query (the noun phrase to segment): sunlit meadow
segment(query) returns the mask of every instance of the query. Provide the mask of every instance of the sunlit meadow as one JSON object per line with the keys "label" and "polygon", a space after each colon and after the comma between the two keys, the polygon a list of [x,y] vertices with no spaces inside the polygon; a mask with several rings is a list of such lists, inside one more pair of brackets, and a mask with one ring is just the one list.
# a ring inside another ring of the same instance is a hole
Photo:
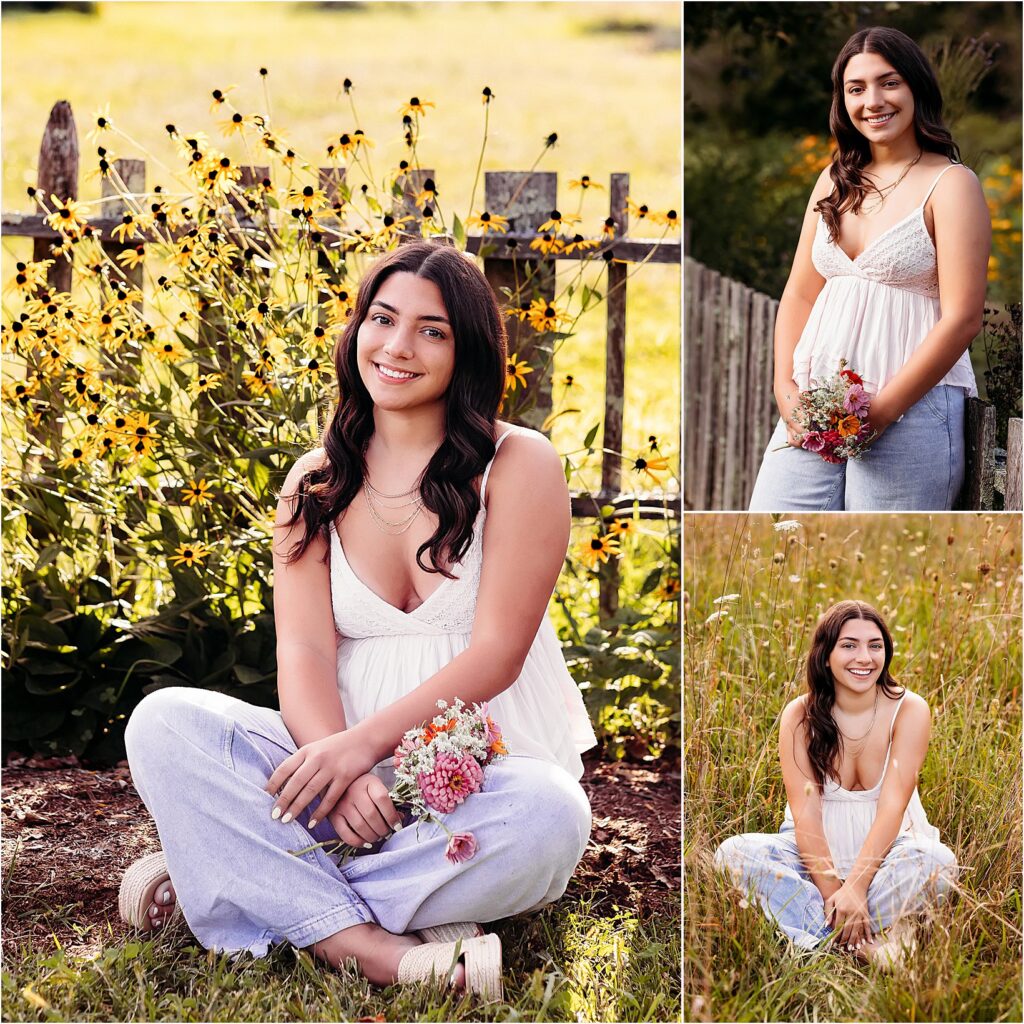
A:
{"label": "sunlit meadow", "polygon": [[[1012,1021],[1021,1019],[1021,521],[1018,515],[805,515],[777,523],[769,516],[694,516],[686,522],[684,789],[685,1019],[696,1020]],[[804,690],[802,664],[816,620],[825,607],[846,597],[867,600],[880,610],[894,633],[894,676],[927,699],[933,715],[932,739],[918,785],[926,812],[964,868],[957,893],[922,924],[920,951],[911,964],[888,975],[836,955],[812,960],[789,959],[774,928],[755,906],[748,907],[711,869],[712,851],[726,836],[747,831],[778,831],[786,799],[777,757],[777,720],[784,705]]]}

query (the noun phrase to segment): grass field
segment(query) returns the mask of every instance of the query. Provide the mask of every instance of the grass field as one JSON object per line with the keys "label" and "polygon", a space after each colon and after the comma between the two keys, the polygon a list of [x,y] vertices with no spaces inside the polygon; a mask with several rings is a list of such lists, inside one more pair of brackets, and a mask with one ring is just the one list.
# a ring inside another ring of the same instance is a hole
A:
{"label": "grass field", "polygon": [[[684,792],[685,1018],[703,1021],[1019,1021],[1021,1017],[1021,519],[1011,515],[805,515],[793,532],[776,531],[769,516],[689,516],[685,536],[688,609],[685,637],[687,675],[684,696],[685,777]],[[826,607],[843,598],[861,598],[875,605],[887,619],[895,640],[894,676],[927,699],[933,713],[932,741],[918,784],[924,808],[964,868],[957,892],[935,912],[913,963],[889,976],[832,955],[815,960],[789,959],[774,928],[755,907],[746,909],[710,867],[713,850],[729,834],[778,830],[786,800],[777,758],[777,722],[783,706],[804,689],[801,666],[817,617]]]}
{"label": "grass field", "polygon": [[[33,182],[40,138],[52,103],[67,98],[76,115],[85,177],[97,158],[85,136],[96,110],[109,102],[112,121],[140,145],[142,152],[119,139],[112,156],[151,156],[178,167],[163,126],[172,121],[184,132],[202,130],[233,156],[209,110],[211,90],[239,86],[229,97],[241,111],[267,110],[300,152],[321,153],[328,140],[355,126],[341,80],[351,78],[361,125],[374,142],[374,172],[380,177],[403,156],[398,108],[412,95],[437,103],[425,119],[419,152],[425,166],[433,166],[446,208],[466,215],[483,127],[482,87],[489,85],[495,94],[484,170],[529,169],[549,132],[560,138],[538,169],[559,172],[559,205],[574,211],[579,193],[567,191],[567,182],[585,173],[605,184],[612,172],[629,171],[633,197],[657,210],[680,209],[679,8],[673,3],[586,3],[336,3],[216,3],[104,3],[93,16],[64,11],[37,15],[6,4],[3,20],[3,209],[28,210],[24,188]],[[629,285],[624,448],[634,453],[653,432],[674,448],[679,431],[679,268],[669,265],[643,267]],[[580,384],[571,405],[581,411],[558,420],[553,437],[560,450],[571,450],[603,415],[604,306],[583,317],[556,362],[556,375],[572,374]],[[589,196],[583,215],[596,224],[607,215],[607,192]],[[4,240],[5,281],[12,258],[25,258],[27,242]],[[98,197],[98,180],[82,181],[81,199]],[[258,71],[260,65],[269,68],[267,105]]]}
{"label": "grass field", "polygon": [[612,914],[578,903],[550,908],[534,919],[513,921],[501,929],[505,963],[531,966],[505,972],[506,1002],[491,1004],[422,985],[374,989],[352,969],[331,972],[304,952],[284,945],[264,960],[245,959],[233,964],[229,956],[209,953],[181,938],[177,941],[132,941],[102,946],[86,957],[58,949],[51,955],[27,955],[7,964],[2,976],[5,1020],[40,1021],[379,1021],[669,1021],[679,1019],[679,919],[673,915],[641,922],[628,913]]}

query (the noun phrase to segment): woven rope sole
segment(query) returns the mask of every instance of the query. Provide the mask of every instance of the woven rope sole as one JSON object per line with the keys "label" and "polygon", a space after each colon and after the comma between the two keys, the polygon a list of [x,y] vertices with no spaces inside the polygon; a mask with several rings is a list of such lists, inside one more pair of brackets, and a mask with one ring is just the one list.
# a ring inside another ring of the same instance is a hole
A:
{"label": "woven rope sole", "polygon": [[[156,889],[161,883],[169,878],[165,857],[161,850],[135,861],[126,871],[121,882],[118,899],[119,913],[124,921],[138,929],[148,922],[147,912]],[[167,922],[167,927],[182,913],[176,901],[170,918]]]}
{"label": "woven rope sole", "polygon": [[399,964],[398,979],[399,983],[420,982],[435,980],[448,982],[456,963],[456,950],[459,946],[459,958],[464,962],[467,990],[489,1001],[502,1000],[502,955],[500,938],[493,933],[456,942],[428,943],[415,947],[405,954]]}
{"label": "woven rope sole", "polygon": [[450,942],[478,937],[484,935],[484,930],[480,925],[470,922],[455,922],[422,929],[415,933],[426,943],[435,942]]}

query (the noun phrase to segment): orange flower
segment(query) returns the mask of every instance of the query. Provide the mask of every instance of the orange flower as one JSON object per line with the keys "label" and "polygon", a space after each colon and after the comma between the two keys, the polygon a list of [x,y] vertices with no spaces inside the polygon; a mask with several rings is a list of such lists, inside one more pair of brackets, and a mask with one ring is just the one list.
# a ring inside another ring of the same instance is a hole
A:
{"label": "orange flower", "polygon": [[838,431],[842,437],[855,436],[859,431],[861,427],[861,421],[853,414],[842,419],[838,424]]}

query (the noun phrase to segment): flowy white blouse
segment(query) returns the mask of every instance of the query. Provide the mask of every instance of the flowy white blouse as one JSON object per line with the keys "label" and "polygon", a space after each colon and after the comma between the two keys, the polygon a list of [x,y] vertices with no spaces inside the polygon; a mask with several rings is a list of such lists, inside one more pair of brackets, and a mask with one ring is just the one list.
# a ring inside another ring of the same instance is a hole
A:
{"label": "flowy white blouse", "polygon": [[[481,481],[481,505],[474,527],[473,538],[461,563],[452,569],[458,578],[446,579],[415,609],[407,613],[381,598],[356,575],[349,564],[336,528],[331,528],[330,563],[332,603],[337,635],[337,680],[347,723],[352,726],[407,694],[444,667],[469,646],[483,562],[486,485],[490,462]],[[597,743],[579,688],[567,670],[555,630],[546,615],[533,641],[518,679],[507,689],[488,702],[490,714],[501,729],[510,754],[532,756],[558,764],[578,780],[584,772],[580,753]],[[516,429],[497,438],[496,448]]]}
{"label": "flowy white blouse", "polygon": [[[794,352],[794,380],[802,391],[838,372],[840,360],[845,358],[848,368],[863,377],[865,389],[876,395],[903,366],[939,320],[940,310],[936,249],[925,224],[924,208],[940,178],[955,164],[951,164],[938,173],[921,204],[871,242],[854,260],[836,242],[830,241],[824,221],[819,217],[812,249],[812,265],[827,280],[814,305]],[[939,383],[963,388],[970,396],[977,396],[977,385],[967,350]]]}

